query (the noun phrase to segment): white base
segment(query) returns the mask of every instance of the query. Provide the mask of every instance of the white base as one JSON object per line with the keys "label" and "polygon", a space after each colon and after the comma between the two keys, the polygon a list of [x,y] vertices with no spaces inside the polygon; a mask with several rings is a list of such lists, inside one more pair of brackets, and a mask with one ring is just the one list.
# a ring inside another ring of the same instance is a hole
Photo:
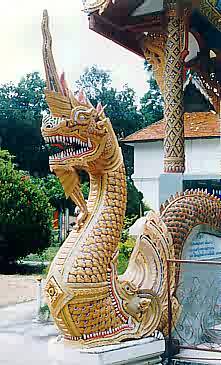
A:
{"label": "white base", "polygon": [[[217,346],[217,352],[205,351],[200,351],[200,348],[196,350],[186,349],[181,349],[179,354],[174,357],[174,364],[176,364],[176,360],[180,361],[180,362],[184,361],[185,363],[188,362],[200,364],[200,363],[214,365],[221,364],[221,348]],[[206,348],[206,346],[202,346],[202,348]]]}
{"label": "white base", "polygon": [[77,348],[66,343],[55,341],[49,343],[48,353],[53,365],[124,365],[136,365],[161,364],[161,356],[165,350],[165,340],[157,340],[154,338],[144,338],[144,339],[129,341],[115,345],[103,346],[91,348]]}

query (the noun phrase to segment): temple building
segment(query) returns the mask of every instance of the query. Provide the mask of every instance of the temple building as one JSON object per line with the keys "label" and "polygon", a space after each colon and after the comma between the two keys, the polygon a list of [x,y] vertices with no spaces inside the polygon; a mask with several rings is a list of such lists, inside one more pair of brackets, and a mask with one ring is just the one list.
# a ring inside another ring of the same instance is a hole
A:
{"label": "temple building", "polygon": [[[219,171],[221,154],[220,151],[220,119],[214,108],[213,103],[206,90],[198,77],[190,74],[187,79],[184,85],[184,125],[185,147],[186,156],[185,163],[185,171],[183,175],[181,189],[201,189],[206,190],[210,193],[221,197],[221,183]],[[134,147],[134,173],[132,177],[136,186],[143,194],[145,200],[153,210],[159,210],[161,204],[166,197],[162,194],[163,188],[160,182],[160,177],[163,172],[163,143],[165,136],[165,120],[161,120],[142,129],[125,138],[123,143]]]}
{"label": "temple building", "polygon": [[[172,194],[183,191],[187,175],[197,173],[188,167],[191,159],[189,152],[190,140],[194,141],[194,145],[201,140],[210,150],[209,143],[214,143],[219,138],[218,131],[218,122],[220,114],[221,49],[221,0],[115,0],[83,0],[84,10],[88,13],[89,25],[90,29],[145,59],[152,65],[153,72],[164,99],[164,122],[155,125],[146,129],[146,146],[159,144],[159,168],[155,175],[159,176],[160,201],[166,199]],[[197,91],[193,88],[195,81],[191,83],[189,101],[193,97],[187,108],[185,104],[185,86],[190,82],[189,73],[196,75],[197,83],[197,89],[204,90],[208,98],[204,110],[199,109],[203,103],[198,97],[199,105],[195,102]],[[149,146],[142,156],[143,176],[149,171],[149,179],[154,175],[148,170],[149,160]],[[214,115],[207,114],[198,118],[192,114],[186,115],[184,124],[184,107],[187,112],[202,112],[209,113],[211,103]],[[204,122],[206,123],[205,128],[209,128],[207,135],[188,135],[191,128],[202,131]],[[214,131],[217,135],[211,137],[209,130],[213,130],[213,125],[217,125]],[[137,146],[144,142],[136,142],[135,154],[136,161]],[[156,134],[155,139],[151,138],[153,127]],[[164,125],[164,133],[159,125]],[[194,157],[200,161],[202,156]],[[217,166],[216,175],[220,173]],[[159,205],[156,199],[155,207]]]}
{"label": "temple building", "polygon": [[[220,121],[216,114],[212,112],[196,112],[192,113],[185,113],[184,118],[185,148],[186,153],[185,170],[182,181],[182,185],[183,190],[200,188],[217,195],[221,197],[221,182],[219,173],[220,165]],[[163,172],[163,140],[165,136],[165,120],[161,120],[125,138],[124,143],[134,147],[134,172],[132,178],[136,186],[144,195],[144,199],[152,209],[159,210],[160,204],[165,200],[159,191],[163,190],[160,184],[160,176]]]}
{"label": "temple building", "polygon": [[[159,215],[151,212],[145,221],[145,226],[131,256],[133,264],[126,271],[126,283],[140,283],[127,291],[126,302],[134,308],[129,299],[133,293],[157,293],[167,291],[167,302],[163,318],[167,320],[169,364],[220,364],[221,340],[221,288],[220,267],[221,247],[220,202],[217,197],[200,191],[182,192],[187,188],[203,188],[216,195],[220,195],[220,156],[221,38],[221,0],[83,0],[85,11],[88,15],[90,29],[144,58],[150,64],[164,100],[164,119],[143,129],[124,139],[124,142],[134,146],[135,156],[135,171],[133,177],[137,185],[144,193],[146,199],[152,207],[158,210],[160,203],[164,201]],[[170,291],[175,289],[177,303],[171,299]],[[156,278],[160,280],[160,290],[155,283]],[[148,313],[154,313],[149,309],[152,302],[148,302]],[[148,285],[143,291],[143,286],[147,281]],[[158,224],[162,218],[164,224]],[[162,277],[163,269],[167,273]],[[142,262],[147,262],[145,269]],[[175,196],[166,201],[171,195]]]}

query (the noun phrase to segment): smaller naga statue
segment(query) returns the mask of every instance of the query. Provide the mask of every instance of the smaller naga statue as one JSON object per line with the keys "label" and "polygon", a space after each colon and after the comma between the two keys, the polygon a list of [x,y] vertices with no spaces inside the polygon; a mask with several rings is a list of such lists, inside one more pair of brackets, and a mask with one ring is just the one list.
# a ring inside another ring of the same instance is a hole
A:
{"label": "smaller naga statue", "polygon": [[[59,79],[52,54],[52,42],[48,24],[48,13],[44,11],[42,26],[43,38],[43,53],[46,76],[46,86],[45,95],[51,114],[44,117],[42,124],[42,136],[52,152],[49,161],[51,170],[55,173],[62,183],[66,196],[71,198],[80,209],[76,225],[59,250],[51,265],[45,289],[48,303],[53,317],[64,338],[80,346],[92,346],[118,343],[123,340],[136,339],[152,335],[157,329],[167,334],[167,276],[166,261],[171,258],[179,258],[182,251],[182,244],[192,228],[196,225],[207,221],[212,213],[214,225],[219,226],[221,220],[213,218],[220,216],[220,203],[202,193],[189,193],[177,196],[164,207],[161,216],[151,211],[147,218],[142,236],[138,239],[131,256],[126,272],[120,277],[117,273],[118,245],[125,215],[126,201],[126,182],[124,165],[121,151],[110,121],[105,114],[104,109],[99,102],[96,108],[88,101],[82,91],[75,95],[70,92],[63,74]],[[83,169],[90,176],[90,193],[87,203],[81,193],[79,173]],[[170,283],[170,295],[174,313],[178,315],[179,305],[175,295],[175,269],[171,264]],[[205,209],[202,218],[202,205]],[[191,211],[196,212],[190,218]]]}

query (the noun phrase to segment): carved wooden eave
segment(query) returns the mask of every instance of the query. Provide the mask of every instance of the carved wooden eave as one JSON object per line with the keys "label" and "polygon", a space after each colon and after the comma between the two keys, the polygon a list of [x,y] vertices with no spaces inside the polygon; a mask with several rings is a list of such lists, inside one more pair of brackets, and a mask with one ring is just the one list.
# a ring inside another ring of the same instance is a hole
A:
{"label": "carved wooden eave", "polygon": [[114,42],[134,53],[143,58],[144,56],[140,41],[144,39],[144,34],[136,35],[129,31],[121,29],[121,28],[107,19],[103,18],[96,13],[89,16],[89,28],[97,33]]}
{"label": "carved wooden eave", "polygon": [[[198,51],[192,58],[185,62],[185,58],[191,50],[183,48],[183,54],[185,69],[189,69],[197,73],[208,93],[218,108],[220,96],[221,70],[221,0],[147,0],[84,0],[84,6],[89,16],[89,25],[90,29],[113,41],[139,56],[146,58],[153,67],[155,77],[160,88],[163,94],[163,77],[165,65],[165,44],[167,36],[167,26],[168,20],[167,11],[178,6],[182,8],[180,13],[184,18],[185,29],[183,29],[184,34],[188,43],[190,35],[199,43],[198,47]],[[212,60],[209,55],[211,50],[215,56]]]}

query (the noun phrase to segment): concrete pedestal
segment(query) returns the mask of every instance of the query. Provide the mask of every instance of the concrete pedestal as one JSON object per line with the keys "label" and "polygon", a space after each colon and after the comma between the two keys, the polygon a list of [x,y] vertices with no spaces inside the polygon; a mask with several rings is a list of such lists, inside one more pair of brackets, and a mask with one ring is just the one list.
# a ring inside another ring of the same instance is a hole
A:
{"label": "concrete pedestal", "polygon": [[165,350],[165,340],[157,340],[154,338],[147,338],[139,340],[124,342],[120,344],[90,348],[76,348],[71,343],[60,341],[54,341],[49,343],[48,354],[49,354],[50,364],[57,365],[127,365],[136,365],[161,364],[161,356]]}
{"label": "concrete pedestal", "polygon": [[217,344],[217,347],[213,347],[213,352],[209,351],[205,351],[207,347],[209,350],[209,346],[205,346],[201,345],[202,350],[198,349],[194,350],[188,349],[181,350],[179,354],[175,356],[172,362],[173,365],[187,365],[185,364],[194,365],[216,365],[221,364],[221,346],[220,348]]}

